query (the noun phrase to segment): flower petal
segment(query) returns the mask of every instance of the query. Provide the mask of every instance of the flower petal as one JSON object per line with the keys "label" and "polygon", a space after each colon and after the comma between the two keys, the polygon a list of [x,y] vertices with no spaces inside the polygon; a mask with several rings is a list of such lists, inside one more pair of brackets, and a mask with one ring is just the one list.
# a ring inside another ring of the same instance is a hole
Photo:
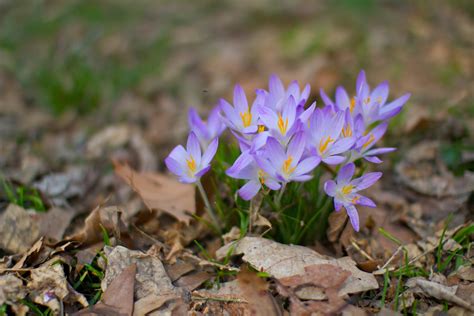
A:
{"label": "flower petal", "polygon": [[272,190],[279,190],[281,188],[281,184],[275,180],[274,179],[266,178],[264,181],[265,185]]}
{"label": "flower petal", "polygon": [[197,137],[194,132],[191,132],[188,137],[187,142],[187,151],[192,157],[195,161],[196,165],[199,166],[201,162],[201,154],[202,156],[200,144]]}
{"label": "flower petal", "polygon": [[359,216],[357,210],[354,205],[350,204],[345,204],[344,206],[350,219],[352,227],[354,228],[354,230],[358,232],[359,230]]}
{"label": "flower petal", "polygon": [[346,157],[337,155],[333,155],[335,156],[331,156],[323,158],[322,159],[323,162],[329,165],[335,165],[343,163],[346,159]]}
{"label": "flower petal", "polygon": [[341,86],[338,86],[336,90],[336,106],[337,106],[339,110],[345,110],[350,107],[350,99],[345,89]]}
{"label": "flower petal", "polygon": [[355,165],[354,163],[350,163],[348,164],[347,164],[341,168],[336,178],[337,183],[340,184],[344,185],[348,183],[350,181],[354,174],[355,170]]}
{"label": "flower petal", "polygon": [[218,147],[218,138],[216,137],[211,142],[203,154],[201,162],[202,166],[207,166],[211,161],[215,155]]}
{"label": "flower petal", "polygon": [[371,186],[378,180],[379,180],[382,175],[382,172],[371,172],[351,181],[351,184],[355,186],[355,191],[359,191],[367,188]]}
{"label": "flower petal", "polygon": [[357,194],[355,195],[358,199],[356,204],[364,206],[373,208],[377,206],[376,205],[370,198],[360,195]]}
{"label": "flower petal", "polygon": [[174,159],[169,156],[165,159],[165,163],[168,169],[174,174],[178,176],[181,176],[184,172],[185,174],[185,170],[184,170],[182,165]]}
{"label": "flower petal", "polygon": [[253,180],[252,180],[248,182],[238,190],[238,193],[242,199],[247,200],[251,200],[258,192],[261,188],[261,186],[260,182]]}
{"label": "flower petal", "polygon": [[336,182],[333,180],[327,180],[324,185],[324,190],[326,194],[332,197],[334,197],[336,194]]}
{"label": "flower petal", "polygon": [[313,156],[305,159],[300,162],[297,166],[293,173],[294,176],[298,176],[309,173],[310,172],[315,168],[317,167],[321,160],[319,157],[315,157]]}
{"label": "flower petal", "polygon": [[236,85],[234,89],[234,100],[233,98],[234,106],[238,112],[243,113],[248,111],[249,109],[247,99],[245,93],[243,89],[240,85]]}

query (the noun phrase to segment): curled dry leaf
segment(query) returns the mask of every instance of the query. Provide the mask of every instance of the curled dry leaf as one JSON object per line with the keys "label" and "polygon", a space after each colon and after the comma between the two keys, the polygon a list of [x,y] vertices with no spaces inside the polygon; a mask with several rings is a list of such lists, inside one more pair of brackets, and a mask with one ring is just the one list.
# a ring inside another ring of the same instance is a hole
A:
{"label": "curled dry leaf", "polygon": [[347,294],[360,292],[378,288],[378,283],[373,275],[362,271],[357,268],[355,263],[351,258],[347,257],[336,259],[320,255],[316,252],[306,247],[282,244],[266,239],[254,237],[245,237],[239,241],[227,245],[218,250],[216,254],[217,258],[224,258],[231,247],[235,247],[233,255],[244,254],[242,259],[260,271],[266,272],[278,279],[305,274],[305,267],[313,265],[326,264],[335,266],[351,273],[338,292],[340,296]]}
{"label": "curled dry leaf", "polygon": [[163,174],[153,173],[138,173],[125,164],[114,161],[115,172],[121,178],[138,193],[147,207],[151,209],[155,209],[163,211],[169,214],[182,222],[189,224],[191,217],[188,213],[194,214],[196,209],[195,198],[195,189],[193,185],[180,183],[175,178]]}
{"label": "curled dry leaf", "polygon": [[121,215],[122,213],[118,207],[114,206],[104,207],[100,205],[93,210],[85,220],[84,226],[82,230],[66,239],[80,242],[84,246],[92,245],[103,240],[103,232],[102,227],[120,239],[122,231],[126,231],[125,226],[121,219]]}
{"label": "curled dry leaf", "polygon": [[452,287],[445,286],[435,282],[429,281],[425,279],[420,277],[416,277],[411,279],[407,281],[406,285],[414,291],[420,293],[422,293],[428,296],[436,298],[436,299],[448,301],[471,311],[474,312],[474,306],[468,302],[461,298],[456,295],[457,288],[456,286]]}
{"label": "curled dry leaf", "polygon": [[60,309],[61,301],[72,303],[79,302],[82,306],[87,307],[88,303],[85,297],[81,294],[75,291],[68,283],[61,264],[57,264],[55,257],[39,267],[39,268],[31,270],[31,280],[27,283],[27,288],[30,298],[35,302],[41,305],[47,306],[57,313]]}

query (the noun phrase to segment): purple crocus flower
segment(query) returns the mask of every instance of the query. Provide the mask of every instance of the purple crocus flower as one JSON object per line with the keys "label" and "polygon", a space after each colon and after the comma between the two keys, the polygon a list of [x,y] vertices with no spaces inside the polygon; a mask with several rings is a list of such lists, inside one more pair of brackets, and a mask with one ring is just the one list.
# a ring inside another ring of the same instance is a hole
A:
{"label": "purple crocus flower", "polygon": [[345,208],[355,231],[359,231],[359,216],[355,205],[360,205],[370,207],[376,207],[375,203],[370,199],[357,193],[358,192],[371,186],[382,176],[382,172],[376,172],[368,173],[356,179],[352,179],[355,170],[355,166],[352,162],[341,168],[336,178],[336,181],[330,180],[326,181],[324,187],[326,194],[334,198],[334,206],[336,211],[340,211],[341,207]]}
{"label": "purple crocus flower", "polygon": [[345,122],[345,111],[339,111],[334,114],[332,107],[328,106],[322,109],[316,109],[310,120],[309,135],[309,147],[313,154],[320,158],[324,162],[331,165],[342,163],[346,158],[340,154],[346,151],[352,147],[355,141],[354,137],[344,137],[340,138]]}
{"label": "purple crocus flower", "polygon": [[342,110],[349,108],[353,116],[354,117],[360,114],[364,120],[365,126],[369,126],[372,122],[383,120],[387,120],[399,113],[404,105],[410,97],[410,94],[408,93],[391,102],[386,104],[388,98],[389,90],[388,82],[385,81],[379,84],[372,92],[366,80],[365,72],[362,70],[359,74],[356,83],[356,96],[351,98],[343,87],[336,88],[335,101],[334,103],[321,89],[320,93],[324,103],[337,109]]}
{"label": "purple crocus flower", "polygon": [[220,117],[220,107],[214,107],[209,114],[207,122],[203,121],[197,112],[195,108],[190,108],[188,114],[188,123],[191,131],[195,133],[203,149],[206,149],[212,140],[220,136],[226,127],[222,121]]}
{"label": "purple crocus flower", "polygon": [[259,105],[263,104],[263,96],[258,94],[251,107],[249,105],[244,91],[240,85],[236,85],[234,91],[233,106],[223,99],[220,100],[220,106],[225,115],[221,117],[225,124],[231,129],[237,132],[245,134],[254,133],[258,132],[258,109]]}
{"label": "purple crocus flower", "polygon": [[298,132],[291,139],[286,150],[275,138],[269,137],[265,146],[263,149],[261,154],[254,155],[258,165],[262,170],[273,178],[286,183],[292,181],[300,182],[309,180],[313,177],[309,174],[320,162],[320,158],[313,156],[303,159],[302,159],[305,148],[305,136],[304,132]]}
{"label": "purple crocus flower", "polygon": [[238,194],[245,200],[250,200],[257,194],[262,187],[264,185],[273,190],[278,190],[281,186],[279,182],[261,169],[257,164],[253,156],[248,152],[243,152],[237,159],[231,167],[225,173],[232,178],[249,180],[248,182],[238,190]]}
{"label": "purple crocus flower", "polygon": [[217,150],[218,144],[218,138],[213,139],[202,155],[202,153],[198,138],[194,132],[191,132],[188,137],[186,149],[180,145],[176,146],[165,160],[165,163],[168,169],[173,173],[178,176],[180,182],[187,183],[194,183],[200,179],[210,168],[210,163]]}
{"label": "purple crocus flower", "polygon": [[302,108],[308,99],[310,92],[310,86],[308,83],[301,92],[298,82],[296,80],[291,82],[286,90],[282,82],[279,77],[273,74],[269,79],[269,90],[268,92],[262,89],[257,91],[257,93],[265,97],[265,101],[264,105],[278,112],[282,112],[284,105],[287,101],[290,96],[293,97],[297,106]]}
{"label": "purple crocus flower", "polygon": [[378,148],[372,149],[373,146],[382,138],[386,131],[388,126],[388,122],[385,122],[380,124],[373,129],[368,133],[358,139],[351,154],[350,161],[354,161],[360,158],[363,158],[368,161],[377,164],[383,162],[376,155],[387,153],[391,152],[396,150],[396,148],[390,147]]}

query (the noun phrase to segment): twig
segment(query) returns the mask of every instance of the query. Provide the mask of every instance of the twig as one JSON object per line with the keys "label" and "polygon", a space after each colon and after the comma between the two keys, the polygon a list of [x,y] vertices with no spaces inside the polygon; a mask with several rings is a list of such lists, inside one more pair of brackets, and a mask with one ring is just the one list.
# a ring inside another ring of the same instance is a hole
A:
{"label": "twig", "polygon": [[357,250],[367,259],[371,261],[376,261],[371,256],[362,249],[359,246],[355,241],[355,240],[351,238],[351,243],[353,247]]}

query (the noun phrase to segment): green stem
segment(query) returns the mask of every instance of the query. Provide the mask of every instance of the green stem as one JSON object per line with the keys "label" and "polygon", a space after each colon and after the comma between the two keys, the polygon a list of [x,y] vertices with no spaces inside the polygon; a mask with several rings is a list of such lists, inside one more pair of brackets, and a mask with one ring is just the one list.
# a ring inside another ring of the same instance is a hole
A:
{"label": "green stem", "polygon": [[196,183],[196,187],[197,186],[203,200],[204,201],[206,210],[212,221],[215,227],[218,231],[220,234],[221,232],[219,222],[216,216],[210,203],[206,193],[199,179]]}
{"label": "green stem", "polygon": [[277,207],[278,211],[280,211],[281,205],[281,200],[286,187],[286,183],[283,183],[281,188],[277,196],[276,197],[275,203]]}

